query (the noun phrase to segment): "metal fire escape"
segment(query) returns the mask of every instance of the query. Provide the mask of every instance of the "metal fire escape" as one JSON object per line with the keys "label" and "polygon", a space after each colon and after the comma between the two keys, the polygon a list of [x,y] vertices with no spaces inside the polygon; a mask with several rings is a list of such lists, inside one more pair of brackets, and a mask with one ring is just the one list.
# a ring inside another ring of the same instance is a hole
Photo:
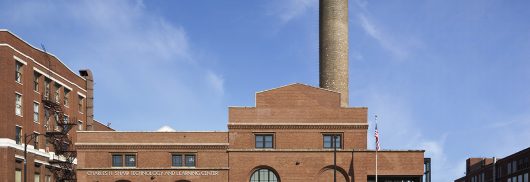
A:
{"label": "metal fire escape", "polygon": [[44,106],[46,115],[46,119],[49,120],[53,114],[55,122],[55,127],[50,130],[46,130],[46,138],[48,142],[53,145],[54,151],[56,155],[49,163],[55,166],[50,169],[54,174],[56,181],[74,181],[76,180],[74,160],[76,159],[77,153],[74,147],[74,144],[68,134],[69,130],[75,127],[76,123],[70,121],[65,119],[63,109],[62,111],[62,106],[58,103],[49,99],[49,97],[43,97],[42,102]]}
{"label": "metal fire escape", "polygon": [[[73,128],[77,125],[76,118],[69,119],[65,116],[64,111],[57,95],[54,102],[50,97],[51,88],[47,88],[48,92],[43,94],[42,101],[45,113],[45,118],[48,124],[46,124],[46,134],[45,134],[47,142],[53,145],[55,155],[49,162],[51,165],[50,170],[54,175],[57,182],[71,181],[76,181],[76,173],[74,161],[77,157],[77,153],[74,146],[74,143],[68,133]],[[43,45],[42,47],[47,56],[50,70],[51,69],[51,65],[49,56],[46,51]],[[53,125],[48,121],[54,121]],[[51,76],[51,72],[47,74]],[[49,119],[53,116],[53,120]]]}

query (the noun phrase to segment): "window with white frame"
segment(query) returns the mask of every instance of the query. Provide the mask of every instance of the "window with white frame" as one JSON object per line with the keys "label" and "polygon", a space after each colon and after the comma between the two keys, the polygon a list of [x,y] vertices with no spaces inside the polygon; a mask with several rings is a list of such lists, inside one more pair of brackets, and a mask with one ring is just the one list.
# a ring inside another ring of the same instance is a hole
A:
{"label": "window with white frame", "polygon": [[81,113],[83,113],[84,97],[82,96],[78,95],[78,111]]}
{"label": "window with white frame", "polygon": [[15,70],[16,73],[15,77],[15,81],[18,83],[22,83],[23,67],[23,63],[22,63],[18,61],[16,61],[16,65]]}
{"label": "window with white frame", "polygon": [[49,99],[50,95],[50,91],[51,79],[50,79],[46,77],[45,78],[44,93],[44,97],[47,101]]}
{"label": "window with white frame", "polygon": [[23,103],[22,99],[22,95],[18,93],[14,94],[16,95],[16,101],[15,106],[16,104],[15,113],[16,115],[21,116],[22,116],[22,108],[23,110],[22,106],[23,107],[22,103]]}
{"label": "window with white frame", "polygon": [[34,122],[39,123],[39,103],[35,102],[34,101],[33,110],[33,118]]}
{"label": "window with white frame", "polygon": [[35,132],[34,133],[35,137],[33,141],[34,141],[34,149],[39,149],[39,133]]}
{"label": "window with white frame", "polygon": [[22,127],[20,126],[16,126],[16,131],[15,140],[16,144],[22,144]]}
{"label": "window with white frame", "polygon": [[55,83],[55,97],[54,95],[55,101],[56,103],[60,103],[60,89],[61,85],[57,83]]}
{"label": "window with white frame", "polygon": [[64,100],[63,98],[64,105],[68,107],[69,105],[69,100],[70,90],[66,88],[64,88]]}
{"label": "window with white frame", "polygon": [[41,76],[41,74],[35,71],[34,73],[33,84],[33,90],[37,92],[39,92],[39,80]]}

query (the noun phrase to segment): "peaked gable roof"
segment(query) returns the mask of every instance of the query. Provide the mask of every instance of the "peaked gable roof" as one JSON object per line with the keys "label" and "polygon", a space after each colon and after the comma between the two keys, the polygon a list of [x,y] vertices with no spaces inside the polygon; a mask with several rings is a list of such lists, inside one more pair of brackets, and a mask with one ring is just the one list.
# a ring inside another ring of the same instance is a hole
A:
{"label": "peaked gable roof", "polygon": [[340,107],[340,93],[325,89],[321,88],[298,83],[294,83],[289,85],[283,86],[276,88],[259,92],[256,93],[256,107],[260,108],[267,107],[330,107],[335,108]]}

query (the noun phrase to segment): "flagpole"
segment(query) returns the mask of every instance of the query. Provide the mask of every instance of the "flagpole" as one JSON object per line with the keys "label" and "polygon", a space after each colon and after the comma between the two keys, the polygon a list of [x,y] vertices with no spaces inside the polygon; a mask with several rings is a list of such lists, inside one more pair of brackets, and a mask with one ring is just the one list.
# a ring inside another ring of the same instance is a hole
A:
{"label": "flagpole", "polygon": [[[378,182],[378,156],[377,154],[379,149],[378,144],[379,146],[377,139],[378,141],[378,137],[377,135],[376,141],[376,145],[375,158],[375,182]],[[376,125],[375,129],[377,134],[378,135],[377,126],[377,115],[375,115],[375,121]]]}

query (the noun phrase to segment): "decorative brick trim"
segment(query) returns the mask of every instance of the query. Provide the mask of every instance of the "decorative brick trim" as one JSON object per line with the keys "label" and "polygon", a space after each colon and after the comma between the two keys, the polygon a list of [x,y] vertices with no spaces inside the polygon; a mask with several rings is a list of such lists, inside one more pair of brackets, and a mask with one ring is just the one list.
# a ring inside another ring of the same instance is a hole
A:
{"label": "decorative brick trim", "polygon": [[104,149],[111,150],[191,150],[189,149],[196,150],[224,150],[228,149],[228,145],[146,145],[130,144],[108,145],[102,144],[104,145],[92,144],[86,145],[82,144],[80,145],[76,145],[76,149],[81,150],[106,150]]}
{"label": "decorative brick trim", "polygon": [[331,129],[368,129],[368,124],[361,123],[351,124],[334,124],[336,123],[328,124],[284,124],[268,123],[266,124],[228,124],[228,128],[231,129],[324,129],[322,130]]}

